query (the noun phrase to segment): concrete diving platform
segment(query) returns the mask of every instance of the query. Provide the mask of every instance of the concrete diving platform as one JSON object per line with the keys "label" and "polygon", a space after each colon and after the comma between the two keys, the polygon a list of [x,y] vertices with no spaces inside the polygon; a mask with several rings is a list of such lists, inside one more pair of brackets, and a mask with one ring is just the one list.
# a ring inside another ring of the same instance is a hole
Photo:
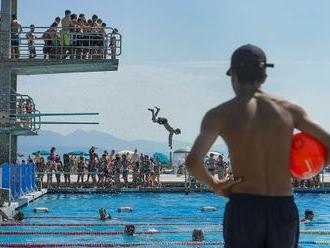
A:
{"label": "concrete diving platform", "polygon": [[8,61],[3,61],[9,63],[3,63],[13,72],[18,75],[27,75],[46,74],[69,73],[89,72],[110,71],[118,71],[119,59],[18,59],[14,60],[9,58]]}
{"label": "concrete diving platform", "polygon": [[37,130],[32,130],[28,128],[1,128],[0,126],[0,133],[10,133],[11,135],[22,136],[34,136],[38,135]]}

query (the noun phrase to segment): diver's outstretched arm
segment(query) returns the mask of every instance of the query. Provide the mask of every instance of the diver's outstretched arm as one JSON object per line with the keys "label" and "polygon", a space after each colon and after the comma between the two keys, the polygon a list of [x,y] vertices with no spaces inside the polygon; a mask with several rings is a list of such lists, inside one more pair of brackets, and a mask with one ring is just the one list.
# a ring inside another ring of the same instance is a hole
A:
{"label": "diver's outstretched arm", "polygon": [[172,149],[172,145],[173,137],[174,132],[170,132],[169,135],[169,145],[170,149]]}

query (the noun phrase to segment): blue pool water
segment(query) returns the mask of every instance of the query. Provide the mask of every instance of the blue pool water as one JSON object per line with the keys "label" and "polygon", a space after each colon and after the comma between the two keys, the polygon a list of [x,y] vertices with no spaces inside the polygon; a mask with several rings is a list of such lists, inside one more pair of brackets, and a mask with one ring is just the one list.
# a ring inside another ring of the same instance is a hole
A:
{"label": "blue pool water", "polygon": [[[222,226],[222,216],[226,200],[211,193],[192,193],[188,195],[177,193],[137,193],[133,194],[125,193],[122,194],[48,194],[30,204],[30,205],[22,209],[26,217],[35,217],[26,219],[23,223],[30,224],[37,224],[37,226],[0,226],[0,243],[39,244],[69,244],[84,243],[88,244],[111,243],[132,243],[176,241],[180,242],[191,241],[192,229],[204,229],[205,241],[210,242],[219,242],[223,241],[221,230]],[[316,224],[301,225],[301,230],[330,230],[330,194],[297,194],[295,196],[301,217],[306,209],[311,207],[314,211]],[[126,223],[136,224],[136,232],[143,232],[132,237],[125,236],[120,233],[115,235],[95,233],[90,232],[123,232]],[[330,241],[330,235],[310,234],[301,234],[300,241]],[[89,232],[82,235],[48,234],[33,234],[23,235],[19,233],[11,236],[3,232]],[[116,219],[105,221],[98,220],[98,209],[104,207]],[[112,224],[107,226],[38,226],[48,224],[62,224]],[[217,206],[218,212],[201,212],[200,208],[204,206]],[[134,209],[132,213],[118,213],[117,209],[128,205]],[[33,209],[37,207],[49,207],[49,213],[34,213]],[[300,247],[330,247],[330,245],[315,245],[302,243]],[[142,233],[151,229],[155,229],[161,233],[151,234]],[[177,247],[172,244],[165,247]],[[54,216],[59,218],[44,218]],[[217,247],[209,245],[204,247]],[[175,233],[165,233],[170,231]]]}

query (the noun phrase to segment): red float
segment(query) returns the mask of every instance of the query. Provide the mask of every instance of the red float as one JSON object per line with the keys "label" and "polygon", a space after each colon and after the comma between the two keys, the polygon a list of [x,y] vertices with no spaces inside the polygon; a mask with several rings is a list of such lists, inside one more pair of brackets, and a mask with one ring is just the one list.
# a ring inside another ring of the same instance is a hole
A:
{"label": "red float", "polygon": [[300,179],[309,179],[315,176],[321,172],[325,164],[326,158],[326,150],[324,145],[319,141],[315,138],[305,133],[298,133],[293,136],[291,149],[290,162],[290,171],[293,177]]}

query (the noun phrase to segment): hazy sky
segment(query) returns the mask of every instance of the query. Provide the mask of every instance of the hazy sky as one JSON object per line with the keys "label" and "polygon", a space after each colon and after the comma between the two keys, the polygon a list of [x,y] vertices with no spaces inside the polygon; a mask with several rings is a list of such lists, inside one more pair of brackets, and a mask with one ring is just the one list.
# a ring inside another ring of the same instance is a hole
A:
{"label": "hazy sky", "polygon": [[[307,0],[279,0],[275,1],[253,0],[95,0],[59,0],[55,1],[35,0],[19,0],[19,18],[24,27],[33,23],[37,26],[49,26],[56,16],[63,16],[66,8],[78,14],[85,13],[87,17],[95,13],[111,26],[118,28],[123,37],[123,51],[118,72],[112,72],[48,75],[19,77],[19,90],[32,96],[42,112],[74,112],[95,111],[101,114],[99,118],[89,120],[99,120],[102,125],[89,127],[85,126],[79,127],[86,130],[93,129],[104,131],[125,139],[145,139],[166,141],[165,131],[159,126],[152,123],[147,108],[156,105],[161,107],[160,115],[169,118],[171,124],[182,129],[182,133],[177,139],[190,142],[194,139],[199,130],[201,118],[208,109],[233,97],[229,78],[225,76],[231,54],[235,48],[243,44],[250,43],[258,45],[266,51],[269,62],[275,63],[275,68],[268,71],[268,79],[263,89],[291,99],[303,105],[312,116],[327,127],[330,120],[328,108],[330,104],[329,92],[330,60],[330,1],[324,0],[313,1]],[[44,129],[67,133],[77,128],[73,126],[49,126]]]}

